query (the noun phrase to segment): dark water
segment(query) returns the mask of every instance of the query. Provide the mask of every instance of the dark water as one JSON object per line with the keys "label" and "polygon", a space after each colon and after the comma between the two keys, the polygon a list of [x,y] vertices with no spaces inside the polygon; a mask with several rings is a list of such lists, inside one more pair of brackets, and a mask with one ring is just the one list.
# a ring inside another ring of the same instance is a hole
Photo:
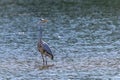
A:
{"label": "dark water", "polygon": [[[119,80],[120,78],[120,48],[120,5],[119,7],[120,1],[118,0],[74,0],[28,0],[30,1],[24,0],[1,0],[0,3],[0,60],[0,80]],[[38,66],[42,65],[42,60],[40,55],[36,47],[37,42],[38,34],[37,22],[41,17],[50,20],[46,25],[45,23],[43,38],[49,45],[53,52],[55,57],[54,61],[48,60],[50,64],[55,64],[52,68],[45,70],[38,70]]]}

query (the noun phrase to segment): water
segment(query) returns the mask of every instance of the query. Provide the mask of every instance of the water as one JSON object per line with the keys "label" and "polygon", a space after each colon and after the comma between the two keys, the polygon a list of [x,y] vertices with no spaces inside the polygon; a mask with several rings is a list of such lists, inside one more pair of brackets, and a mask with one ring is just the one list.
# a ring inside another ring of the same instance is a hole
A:
{"label": "water", "polygon": [[[36,1],[32,0],[27,1],[21,0],[15,0],[17,1],[9,0],[1,0],[0,3],[0,42],[0,64],[1,62],[0,69],[0,80],[57,80],[120,80],[120,50],[120,21],[119,23],[120,17],[119,13],[120,11],[119,6],[120,0],[113,1],[115,0],[108,1],[108,0],[101,1],[93,0],[89,1],[79,0],[58,0],[54,1],[54,0],[49,1],[45,0],[41,1],[37,0]],[[38,32],[36,24],[40,17],[42,17],[50,21],[45,25],[43,33],[43,39],[48,43],[54,54],[55,58],[52,62],[49,58],[47,63],[56,65],[46,70],[39,70],[39,66],[42,66],[42,61],[41,56],[37,50],[36,46],[37,42]]]}

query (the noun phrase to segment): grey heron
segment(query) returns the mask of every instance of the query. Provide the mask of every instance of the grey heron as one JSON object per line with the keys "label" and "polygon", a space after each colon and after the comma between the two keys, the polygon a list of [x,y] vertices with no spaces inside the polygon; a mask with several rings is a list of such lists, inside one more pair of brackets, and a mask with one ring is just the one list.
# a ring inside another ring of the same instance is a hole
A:
{"label": "grey heron", "polygon": [[38,50],[41,54],[43,62],[43,67],[47,67],[47,57],[48,57],[53,60],[54,57],[52,52],[50,48],[46,42],[42,40],[42,24],[46,22],[48,22],[48,20],[42,19],[40,19],[39,26],[39,31],[38,42],[37,46]]}

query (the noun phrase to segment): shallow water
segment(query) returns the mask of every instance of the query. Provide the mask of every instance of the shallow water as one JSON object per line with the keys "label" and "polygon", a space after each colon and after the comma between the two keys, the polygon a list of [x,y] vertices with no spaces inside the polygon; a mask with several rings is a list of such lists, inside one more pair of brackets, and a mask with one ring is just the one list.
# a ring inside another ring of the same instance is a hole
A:
{"label": "shallow water", "polygon": [[[44,0],[42,1],[36,0],[37,1],[31,0],[29,2],[22,0],[15,0],[17,1],[9,0],[1,0],[0,3],[0,42],[0,64],[1,62],[0,69],[0,80],[119,80],[120,78],[120,49],[119,51],[120,45],[120,21],[119,23],[120,17],[119,13],[120,11],[119,6],[120,0],[113,1],[115,0],[107,1],[108,0],[102,1],[97,1],[93,0],[89,1],[79,0],[68,0],[70,1],[64,0],[50,1]],[[52,50],[55,57],[53,61],[48,58],[48,64],[54,64],[54,66],[44,70],[39,70],[39,66],[42,66],[42,61],[41,56],[36,47],[38,37],[37,22],[41,17],[50,20],[46,25],[45,23],[43,38],[49,45]]]}

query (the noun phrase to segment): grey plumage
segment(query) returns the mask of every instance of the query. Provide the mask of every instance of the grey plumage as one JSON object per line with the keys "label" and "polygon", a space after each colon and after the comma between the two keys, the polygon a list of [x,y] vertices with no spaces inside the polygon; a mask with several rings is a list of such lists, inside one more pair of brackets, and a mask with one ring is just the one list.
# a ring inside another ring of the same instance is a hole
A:
{"label": "grey plumage", "polygon": [[[37,47],[42,56],[43,62],[43,66],[44,64],[44,60],[45,62],[46,57],[48,57],[52,59],[53,61],[53,57],[54,57],[50,48],[46,42],[42,40],[42,27],[40,23],[39,26],[39,38],[38,42]],[[48,21],[47,20],[41,19],[41,23],[44,22]],[[46,61],[46,66],[47,64],[47,59]],[[44,58],[45,55],[45,59]]]}

